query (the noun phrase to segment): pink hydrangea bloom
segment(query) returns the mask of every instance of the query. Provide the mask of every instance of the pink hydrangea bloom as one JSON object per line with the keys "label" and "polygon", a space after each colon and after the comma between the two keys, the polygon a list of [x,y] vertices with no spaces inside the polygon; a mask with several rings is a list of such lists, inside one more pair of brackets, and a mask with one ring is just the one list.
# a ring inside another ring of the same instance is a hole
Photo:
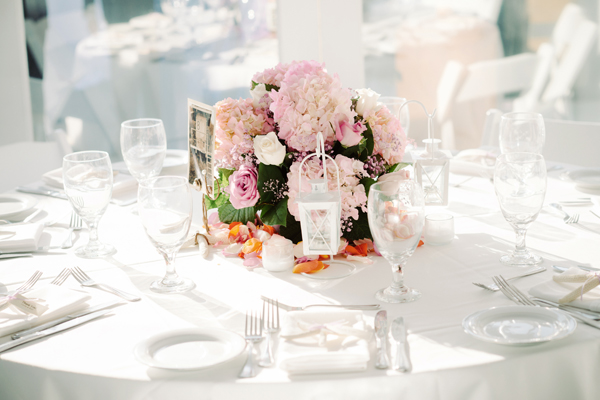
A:
{"label": "pink hydrangea bloom", "polygon": [[387,164],[392,165],[401,162],[405,151],[407,140],[406,134],[400,124],[399,120],[391,114],[389,110],[385,107],[381,107],[378,111],[368,111],[363,117],[369,124],[372,130],[374,139],[374,149],[373,154],[377,154],[381,155]]}
{"label": "pink hydrangea bloom", "polygon": [[216,113],[215,136],[215,159],[219,167],[226,168],[237,169],[244,164],[254,162],[251,156],[254,154],[253,146],[253,137],[260,134],[265,134],[273,130],[272,120],[266,115],[268,110],[262,109],[254,109],[252,99],[242,99],[236,100],[228,98],[220,101],[215,105]]}
{"label": "pink hydrangea bloom", "polygon": [[316,132],[322,132],[326,143],[332,144],[335,139],[334,123],[344,116],[349,121],[353,121],[356,114],[351,108],[351,93],[349,89],[342,88],[338,75],[331,76],[324,70],[324,64],[320,64],[314,61],[304,61],[291,64],[285,74],[278,92],[272,91],[270,95],[273,101],[270,108],[274,115],[274,121],[279,124],[279,137],[285,140],[287,145],[293,149],[300,151],[314,151],[316,147]]}
{"label": "pink hydrangea bloom", "polygon": [[[341,217],[346,224],[350,223],[349,218],[356,220],[359,216],[358,210],[367,211],[366,206],[367,198],[364,186],[360,182],[361,178],[367,176],[363,163],[359,160],[346,157],[342,155],[336,155],[335,161],[339,168],[340,172],[340,184],[341,206],[342,210]],[[288,181],[288,210],[299,222],[300,218],[298,206],[295,202],[299,192],[299,172],[300,162],[295,162],[290,166],[290,171],[287,175]],[[323,178],[323,171],[320,159],[313,157],[305,162],[301,183],[301,188],[302,192],[310,192],[311,188],[309,180]],[[332,164],[329,159],[327,165],[328,184],[329,190],[337,190],[338,185],[336,168]]]}
{"label": "pink hydrangea bloom", "polygon": [[280,87],[285,75],[289,68],[290,64],[283,64],[281,63],[274,67],[275,68],[270,68],[263,71],[255,74],[252,79],[254,82],[272,85]]}

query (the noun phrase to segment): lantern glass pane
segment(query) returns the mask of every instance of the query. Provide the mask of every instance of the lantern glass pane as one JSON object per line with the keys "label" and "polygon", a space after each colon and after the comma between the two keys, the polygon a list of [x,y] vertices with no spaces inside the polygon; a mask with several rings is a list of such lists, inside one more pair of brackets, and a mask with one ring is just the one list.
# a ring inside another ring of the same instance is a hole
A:
{"label": "lantern glass pane", "polygon": [[307,227],[307,232],[309,240],[309,248],[313,251],[318,251],[327,254],[331,252],[331,241],[332,225],[333,221],[332,214],[329,209],[321,209],[317,210],[305,211],[310,214],[309,218],[309,223]]}

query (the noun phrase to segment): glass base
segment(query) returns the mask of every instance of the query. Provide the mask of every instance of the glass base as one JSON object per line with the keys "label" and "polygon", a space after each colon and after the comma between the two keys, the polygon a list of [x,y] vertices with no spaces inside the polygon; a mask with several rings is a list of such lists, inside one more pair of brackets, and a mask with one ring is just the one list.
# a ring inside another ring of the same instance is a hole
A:
{"label": "glass base", "polygon": [[530,252],[526,252],[525,254],[521,254],[517,255],[518,254],[513,253],[506,255],[500,257],[500,261],[502,264],[514,266],[521,266],[526,267],[540,264],[544,260],[539,256]]}
{"label": "glass base", "polygon": [[89,246],[89,243],[84,246],[79,247],[75,251],[75,255],[82,258],[94,259],[98,258],[102,258],[110,256],[117,252],[115,248],[111,244],[98,243],[92,246]]}
{"label": "glass base", "polygon": [[412,302],[417,300],[421,297],[421,293],[417,290],[408,287],[404,287],[400,290],[391,287],[387,287],[376,292],[375,297],[379,300],[383,302],[390,303],[405,303]]}
{"label": "glass base", "polygon": [[177,277],[176,279],[168,280],[163,279],[155,281],[150,285],[150,290],[157,293],[168,294],[184,293],[192,290],[197,286],[192,280],[187,278]]}

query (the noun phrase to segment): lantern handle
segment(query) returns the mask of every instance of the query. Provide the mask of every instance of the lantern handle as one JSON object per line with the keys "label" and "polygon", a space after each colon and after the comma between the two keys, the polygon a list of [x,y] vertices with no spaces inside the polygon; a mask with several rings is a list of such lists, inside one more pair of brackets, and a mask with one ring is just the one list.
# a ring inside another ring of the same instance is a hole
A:
{"label": "lantern handle", "polygon": [[339,168],[333,158],[324,152],[324,140],[321,132],[317,132],[317,144],[315,153],[313,153],[303,158],[299,168],[299,194],[302,190],[301,181],[303,174],[303,166],[305,162],[310,158],[314,156],[322,156],[322,161],[324,172],[324,179],[328,189],[328,179],[326,167],[326,158],[329,158],[333,163],[336,169],[337,175],[338,191],[341,191],[340,177],[340,173]]}

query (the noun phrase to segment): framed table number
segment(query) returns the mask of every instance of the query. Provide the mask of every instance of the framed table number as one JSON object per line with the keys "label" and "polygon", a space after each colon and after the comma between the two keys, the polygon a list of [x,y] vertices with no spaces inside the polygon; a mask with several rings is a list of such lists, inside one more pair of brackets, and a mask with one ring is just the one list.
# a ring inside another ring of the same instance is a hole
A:
{"label": "framed table number", "polygon": [[215,145],[214,126],[215,111],[213,107],[188,98],[188,147],[190,160],[189,167],[189,175],[188,179],[189,183],[199,188],[206,194],[212,195],[214,187],[214,149]]}

